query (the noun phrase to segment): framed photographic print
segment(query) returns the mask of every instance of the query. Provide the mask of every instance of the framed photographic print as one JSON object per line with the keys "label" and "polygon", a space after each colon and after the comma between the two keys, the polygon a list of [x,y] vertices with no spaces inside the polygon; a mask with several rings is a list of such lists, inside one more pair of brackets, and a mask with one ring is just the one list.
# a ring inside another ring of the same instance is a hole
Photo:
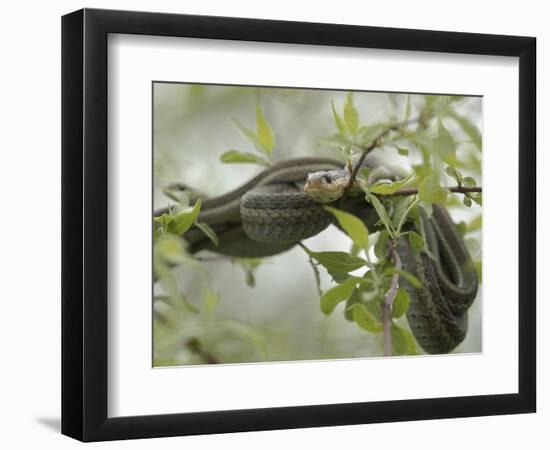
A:
{"label": "framed photographic print", "polygon": [[523,37],[86,9],[62,17],[63,190],[62,433],[84,441],[137,438],[535,412],[535,264],[536,260],[535,127],[535,38]]}

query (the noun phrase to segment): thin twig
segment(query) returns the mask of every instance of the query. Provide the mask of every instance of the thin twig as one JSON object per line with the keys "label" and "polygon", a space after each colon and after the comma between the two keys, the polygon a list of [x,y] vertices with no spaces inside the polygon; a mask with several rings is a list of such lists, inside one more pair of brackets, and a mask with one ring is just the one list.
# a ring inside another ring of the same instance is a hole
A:
{"label": "thin twig", "polygon": [[397,293],[399,274],[398,272],[402,270],[402,262],[395,248],[396,242],[392,241],[390,248],[389,253],[395,263],[395,268],[397,272],[392,275],[390,287],[385,297],[383,308],[383,322],[384,356],[391,356],[393,352],[392,351],[391,323],[392,321],[392,305]]}
{"label": "thin twig", "polygon": [[418,118],[412,119],[390,126],[385,130],[378,134],[378,135],[367,147],[363,148],[362,154],[352,170],[348,184],[347,184],[343,195],[346,196],[349,192],[352,187],[354,182],[357,177],[358,172],[362,165],[367,155],[373,150],[380,145],[380,140],[392,131],[398,131],[402,128],[415,123],[420,123],[421,119],[420,117]]}
{"label": "thin twig", "polygon": [[379,145],[379,139],[390,130],[386,130],[383,134],[379,135],[370,145],[363,149],[361,156],[355,166],[353,167],[348,184],[347,184],[343,195],[346,196],[353,185],[357,176],[359,170],[368,154],[371,151]]}

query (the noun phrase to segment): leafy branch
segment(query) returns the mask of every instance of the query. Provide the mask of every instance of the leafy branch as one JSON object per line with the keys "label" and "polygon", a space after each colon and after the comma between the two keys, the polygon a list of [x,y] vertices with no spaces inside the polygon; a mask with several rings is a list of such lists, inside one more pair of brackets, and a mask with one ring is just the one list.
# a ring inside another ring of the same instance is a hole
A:
{"label": "leafy branch", "polygon": [[234,118],[233,121],[242,133],[254,146],[256,153],[244,152],[237,150],[229,150],[223,153],[220,158],[223,163],[248,163],[257,164],[268,167],[271,165],[271,159],[275,143],[275,137],[272,128],[266,119],[260,105],[256,105],[256,132],[244,126]]}

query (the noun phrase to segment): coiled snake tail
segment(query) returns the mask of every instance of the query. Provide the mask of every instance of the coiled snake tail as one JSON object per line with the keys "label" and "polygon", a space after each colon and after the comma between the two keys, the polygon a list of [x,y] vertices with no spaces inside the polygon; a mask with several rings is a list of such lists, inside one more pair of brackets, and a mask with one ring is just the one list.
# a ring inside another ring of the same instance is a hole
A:
{"label": "coiled snake tail", "polygon": [[413,251],[406,235],[399,239],[397,250],[403,265],[403,269],[416,277],[421,283],[421,288],[415,288],[406,280],[402,278],[400,282],[408,291],[411,301],[406,317],[417,341],[426,352],[431,354],[448,353],[457,347],[465,338],[468,328],[468,309],[475,299],[478,289],[478,281],[473,262],[447,210],[441,204],[433,204],[433,215],[429,218],[425,211],[421,209],[421,216],[428,249],[430,253]]}

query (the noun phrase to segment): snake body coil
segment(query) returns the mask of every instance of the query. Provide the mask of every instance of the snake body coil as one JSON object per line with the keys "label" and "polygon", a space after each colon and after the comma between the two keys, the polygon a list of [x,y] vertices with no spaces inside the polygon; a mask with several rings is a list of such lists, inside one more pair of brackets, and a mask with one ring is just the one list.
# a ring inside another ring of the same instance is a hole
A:
{"label": "snake body coil", "polygon": [[[212,226],[220,238],[220,245],[216,248],[198,228],[191,228],[184,237],[191,245],[191,253],[206,249],[222,254],[241,257],[257,257],[273,255],[290,249],[300,241],[319,233],[332,223],[332,216],[325,211],[321,205],[302,190],[309,173],[326,171],[342,171],[343,164],[336,160],[321,158],[300,158],[276,164],[267,169],[242,186],[224,195],[203,200],[199,220]],[[411,303],[407,313],[408,322],[417,341],[427,353],[448,353],[464,340],[468,327],[468,310],[475,298],[478,290],[478,282],[473,263],[453,222],[443,205],[434,204],[432,217],[421,209],[421,221],[429,253],[414,251],[405,236],[398,240],[397,251],[402,261],[404,270],[414,275],[421,283],[421,288],[414,288],[401,277],[400,282],[409,292]],[[338,207],[358,215],[371,230],[378,219],[374,209],[360,197],[359,202],[345,199],[338,203]],[[167,210],[158,210],[154,215],[160,215]],[[415,228],[412,223],[406,225],[411,229]]]}
{"label": "snake body coil", "polygon": [[291,188],[284,184],[276,184],[268,186],[263,186],[253,190],[244,195],[241,202],[240,212],[243,223],[243,228],[245,232],[251,239],[262,242],[297,242],[317,234],[322,231],[332,223],[332,216],[324,210],[321,205],[299,190]]}
{"label": "snake body coil", "polygon": [[464,340],[468,327],[468,309],[475,299],[478,289],[478,281],[473,263],[446,209],[441,204],[434,204],[432,218],[428,217],[425,211],[421,210],[422,222],[430,255],[424,252],[418,252],[412,249],[406,236],[399,239],[397,251],[403,263],[403,269],[412,274],[420,281],[421,287],[417,289],[411,286],[406,280],[401,280],[409,293],[411,302],[407,315],[408,322],[417,341],[427,353],[448,353]]}

